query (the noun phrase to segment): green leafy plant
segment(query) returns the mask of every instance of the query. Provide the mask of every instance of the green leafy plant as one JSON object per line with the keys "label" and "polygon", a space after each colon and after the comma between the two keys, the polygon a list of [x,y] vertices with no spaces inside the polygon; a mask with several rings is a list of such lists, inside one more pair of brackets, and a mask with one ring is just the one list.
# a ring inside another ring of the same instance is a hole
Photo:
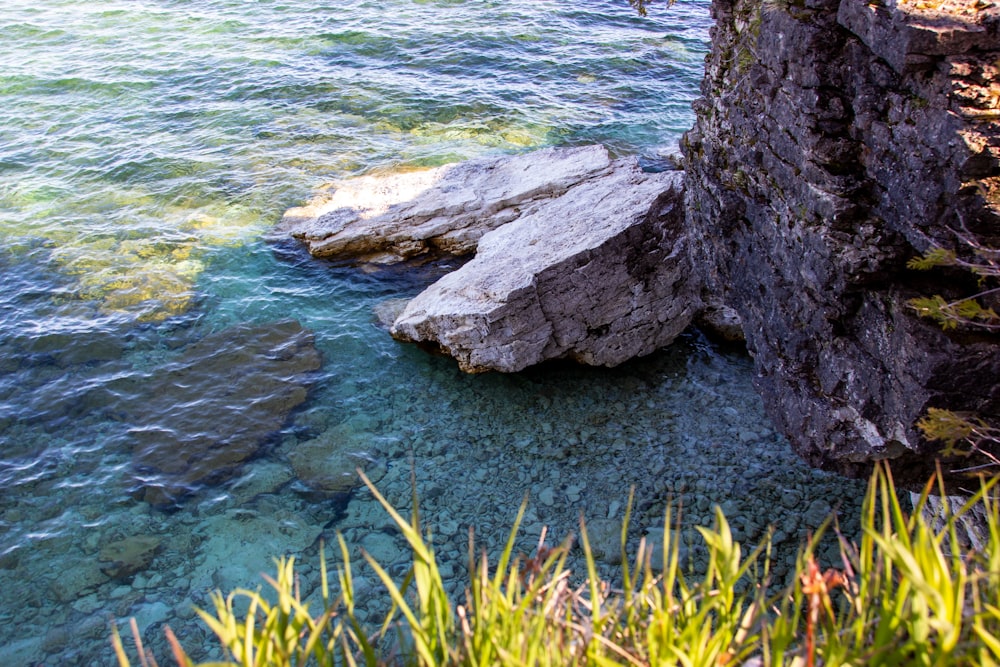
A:
{"label": "green leafy plant", "polygon": [[943,442],[946,446],[942,453],[946,456],[968,456],[974,453],[978,453],[988,460],[987,467],[1000,466],[1000,459],[987,449],[988,445],[1000,442],[1000,429],[995,428],[976,416],[937,408],[929,408],[927,414],[916,424],[928,439]]}
{"label": "green leafy plant", "polygon": [[[931,318],[945,330],[953,330],[962,327],[995,332],[1000,331],[1000,317],[992,307],[982,305],[983,299],[994,298],[1000,291],[1000,287],[995,286],[1000,274],[1000,250],[985,245],[964,228],[956,235],[963,249],[964,257],[957,252],[940,246],[932,246],[920,257],[911,259],[907,265],[911,269],[925,271],[938,267],[959,267],[978,277],[979,291],[970,296],[950,301],[939,295],[909,299],[908,305],[922,317]],[[945,456],[978,456],[986,461],[972,466],[966,471],[977,473],[983,468],[1000,465],[995,451],[1000,445],[1000,430],[978,417],[932,406],[916,424],[927,440],[945,443],[945,448],[941,453]],[[984,190],[983,199],[989,199]]]}

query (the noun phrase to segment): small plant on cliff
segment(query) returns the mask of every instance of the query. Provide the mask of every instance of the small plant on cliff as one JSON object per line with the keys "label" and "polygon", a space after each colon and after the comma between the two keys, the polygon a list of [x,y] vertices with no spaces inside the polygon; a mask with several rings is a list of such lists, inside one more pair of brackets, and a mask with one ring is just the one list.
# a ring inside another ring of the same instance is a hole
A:
{"label": "small plant on cliff", "polygon": [[994,331],[1000,331],[1000,317],[993,308],[984,306],[981,299],[1000,293],[1000,286],[990,287],[990,282],[1000,278],[1000,250],[988,248],[969,236],[963,236],[963,240],[973,253],[973,259],[961,259],[955,251],[933,246],[923,256],[909,260],[908,268],[919,270],[927,270],[943,266],[964,268],[979,277],[981,290],[973,295],[955,300],[947,300],[939,295],[910,299],[909,304],[920,316],[932,318],[945,329],[954,329],[961,325],[969,325]]}
{"label": "small plant on cliff", "polygon": [[1000,459],[990,451],[991,446],[1000,443],[1000,430],[974,415],[936,408],[929,408],[927,414],[917,422],[917,426],[928,440],[943,442],[946,448],[941,453],[946,456],[967,456],[976,452],[988,461],[987,466],[1000,466]]}
{"label": "small plant on cliff", "polygon": [[[938,295],[911,299],[908,303],[920,316],[933,319],[945,330],[953,330],[961,327],[1000,332],[1000,315],[984,301],[1000,295],[1000,286],[996,285],[1000,276],[1000,250],[986,246],[965,229],[956,233],[964,249],[965,257],[960,257],[957,252],[938,246],[932,247],[921,256],[908,261],[908,267],[917,270],[928,270],[939,267],[959,267],[978,277],[979,290],[971,296],[950,300]],[[977,416],[939,408],[930,408],[925,416],[917,422],[917,426],[928,440],[944,443],[945,448],[942,453],[946,456],[963,456],[980,455],[988,466],[1000,465],[995,452],[1000,445],[1000,430]],[[975,466],[972,470],[977,470],[982,466]]]}

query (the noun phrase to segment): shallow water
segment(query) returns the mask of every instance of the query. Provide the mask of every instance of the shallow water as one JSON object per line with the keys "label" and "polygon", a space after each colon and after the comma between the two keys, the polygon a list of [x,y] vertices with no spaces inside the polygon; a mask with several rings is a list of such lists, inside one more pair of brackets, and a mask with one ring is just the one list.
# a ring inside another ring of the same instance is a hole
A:
{"label": "shallow water", "polygon": [[[393,341],[377,325],[372,309],[385,300],[413,295],[447,267],[367,273],[310,259],[295,244],[268,244],[260,239],[286,207],[302,203],[323,181],[380,169],[407,168],[546,146],[600,143],[653,162],[672,151],[690,120],[709,28],[707,2],[685,2],[641,20],[622,2],[559,3],[533,0],[341,2],[131,1],[6,0],[0,16],[0,525],[0,662],[7,664],[112,664],[107,621],[135,616],[147,640],[163,657],[162,626],[170,625],[198,660],[218,655],[190,609],[217,587],[254,586],[280,552],[298,555],[306,582],[314,581],[319,545],[341,532],[398,571],[406,558],[367,491],[317,492],[314,472],[360,463],[395,504],[408,507],[412,476],[455,587],[461,582],[468,525],[486,547],[501,544],[523,494],[532,494],[522,545],[527,552],[544,524],[557,539],[575,528],[581,512],[598,533],[613,534],[630,486],[636,486],[638,515],[632,537],[658,524],[668,498],[684,504],[685,525],[711,521],[712,504],[721,503],[742,538],[755,543],[774,524],[778,541],[792,546],[834,504],[856,505],[859,485],[806,469],[772,430],[751,387],[751,364],[743,353],[718,349],[694,331],[670,349],[610,371],[553,364],[512,376],[460,374],[451,361]],[[137,452],[159,434],[172,443],[203,443],[238,434],[248,458],[222,467],[227,474],[178,483],[164,455],[151,467]],[[248,327],[259,337],[280,332],[290,318],[310,332],[323,364],[316,370],[267,376],[266,353],[245,360]],[[274,408],[252,390],[270,382],[292,392]],[[161,508],[142,500],[169,481],[175,492]],[[303,452],[323,452],[328,444],[339,458],[302,461]],[[610,577],[616,546],[601,559]],[[195,374],[213,368],[218,385]],[[362,578],[376,607],[376,586]]]}

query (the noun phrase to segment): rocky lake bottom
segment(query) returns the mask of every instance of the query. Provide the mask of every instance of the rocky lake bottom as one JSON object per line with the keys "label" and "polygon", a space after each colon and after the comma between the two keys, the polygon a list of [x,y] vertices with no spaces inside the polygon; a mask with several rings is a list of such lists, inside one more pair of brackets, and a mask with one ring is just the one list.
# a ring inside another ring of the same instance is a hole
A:
{"label": "rocky lake bottom", "polygon": [[[384,373],[314,386],[276,438],[253,445],[252,455],[230,469],[229,479],[198,478],[181,493],[177,477],[195,467],[155,472],[136,464],[136,449],[99,456],[104,479],[97,494],[88,479],[98,466],[87,453],[51,462],[0,502],[7,525],[34,519],[30,529],[12,533],[24,547],[7,549],[0,563],[0,585],[21,605],[0,612],[1,657],[12,665],[48,658],[44,664],[110,663],[109,620],[123,627],[135,616],[146,641],[159,655],[167,655],[162,628],[169,624],[195,659],[220,657],[215,639],[194,615],[193,604],[207,608],[211,591],[263,585],[260,573],[272,571],[275,555],[295,555],[305,591],[318,589],[320,545],[324,544],[331,568],[337,564],[336,533],[343,533],[358,566],[363,548],[400,579],[410,564],[408,548],[381,507],[349,472],[359,465],[398,510],[411,509],[414,488],[454,599],[459,599],[467,582],[468,530],[473,528],[477,546],[498,554],[525,495],[529,500],[517,552],[531,554],[545,525],[551,544],[578,530],[579,517],[585,517],[602,576],[616,580],[620,525],[630,488],[635,487],[635,509],[628,544],[632,554],[641,535],[658,540],[668,502],[681,509],[680,539],[695,571],[702,553],[692,527],[712,524],[716,504],[727,514],[736,537],[751,549],[773,528],[776,579],[786,575],[801,541],[836,508],[848,536],[855,525],[863,484],[807,468],[771,428],[752,386],[751,361],[740,351],[721,349],[693,330],[669,348],[610,370],[554,363],[512,375],[465,375],[450,360],[389,339],[370,312],[359,325],[386,353]],[[174,351],[156,346],[132,356],[174,374],[229,358],[218,334],[199,339],[192,331],[175,331]],[[188,415],[176,415],[176,460],[186,460],[180,445],[239,416],[216,409],[213,394],[228,395],[230,385],[205,388]],[[125,441],[129,424],[111,420],[106,409],[72,419],[80,436]],[[381,619],[387,600],[374,574],[360,566],[356,581],[364,619]],[[162,509],[137,499],[164,481],[177,495]],[[337,341],[317,334],[315,346],[324,359],[345,360]],[[252,384],[273,388],[273,369],[247,366]],[[279,321],[271,335],[298,336],[302,332]],[[93,363],[61,369],[65,375],[95,373]],[[578,549],[569,560],[577,573],[584,571]],[[193,350],[205,358],[177,363]],[[237,337],[229,343],[245,351],[247,342]],[[823,556],[828,564],[836,556],[832,547]]]}

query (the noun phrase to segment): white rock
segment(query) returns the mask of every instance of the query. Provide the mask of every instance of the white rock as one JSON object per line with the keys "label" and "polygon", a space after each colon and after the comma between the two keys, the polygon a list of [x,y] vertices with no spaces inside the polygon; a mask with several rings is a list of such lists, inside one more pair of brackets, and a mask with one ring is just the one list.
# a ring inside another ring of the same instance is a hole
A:
{"label": "white rock", "polygon": [[373,313],[379,326],[384,329],[388,330],[404,309],[409,300],[404,298],[391,298],[378,303],[373,308]]}
{"label": "white rock", "polygon": [[[613,366],[671,343],[701,308],[700,288],[686,251],[681,172],[644,173],[634,158],[612,161],[602,145],[574,148],[550,148],[521,155],[471,161],[423,171],[368,176],[336,183],[305,207],[289,210],[275,231],[304,240],[313,255],[379,263],[396,262],[421,255],[477,253],[475,258],[413,299],[391,325],[391,334],[402,340],[434,344],[457,359],[462,370],[513,372],[548,359],[567,358],[591,365]],[[388,317],[392,308],[380,308],[380,318]]]}
{"label": "white rock", "polygon": [[402,340],[435,343],[469,373],[491,370],[514,372],[548,359],[569,358],[591,365],[613,366],[667,345],[686,328],[700,305],[697,282],[688,263],[683,226],[682,176],[678,173],[647,174],[640,170],[635,160],[616,161],[614,171],[600,179],[588,181],[481,238],[475,259],[442,278],[410,302],[391,328],[392,335]]}

